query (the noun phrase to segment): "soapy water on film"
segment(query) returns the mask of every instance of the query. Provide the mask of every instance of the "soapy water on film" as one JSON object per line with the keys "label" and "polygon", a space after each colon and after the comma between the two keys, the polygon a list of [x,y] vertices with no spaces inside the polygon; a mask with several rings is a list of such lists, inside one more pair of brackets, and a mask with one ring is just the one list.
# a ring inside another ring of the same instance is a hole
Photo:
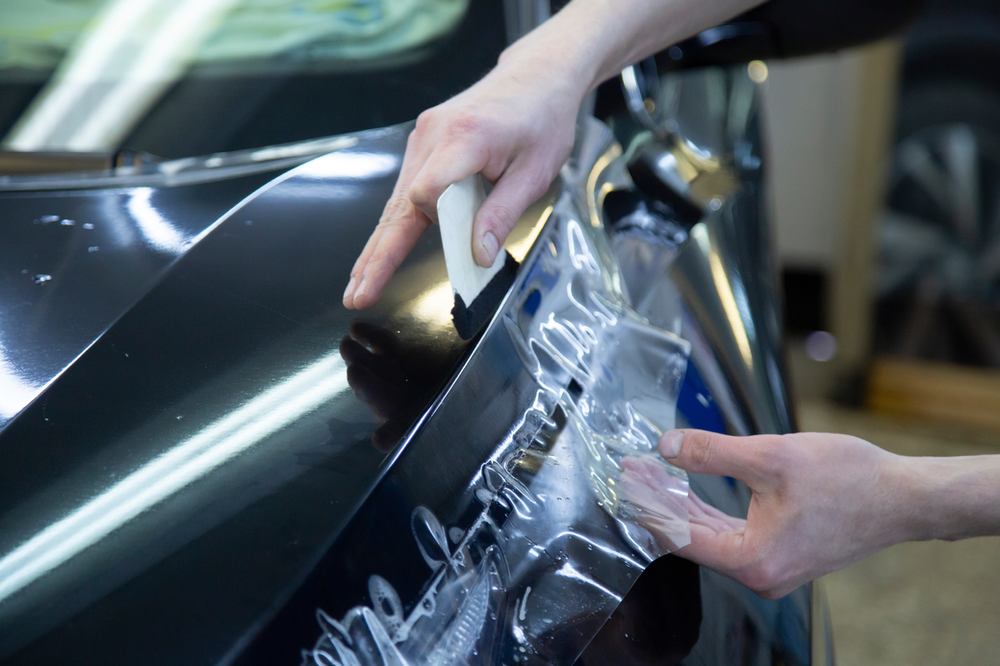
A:
{"label": "soapy water on film", "polygon": [[655,453],[659,434],[673,426],[677,398],[690,347],[683,339],[651,325],[629,308],[619,286],[621,277],[602,233],[573,219],[571,203],[565,198],[556,207],[540,250],[524,268],[502,320],[524,365],[538,384],[537,396],[508,441],[481,469],[470,487],[468,501],[478,508],[470,525],[445,527],[427,507],[416,507],[411,516],[412,535],[431,574],[418,599],[404,603],[388,580],[376,575],[368,579],[369,604],[355,606],[339,620],[317,611],[322,634],[312,649],[303,651],[303,663],[324,666],[385,666],[572,663],[598,631],[647,563],[690,542],[686,473],[667,464]]}

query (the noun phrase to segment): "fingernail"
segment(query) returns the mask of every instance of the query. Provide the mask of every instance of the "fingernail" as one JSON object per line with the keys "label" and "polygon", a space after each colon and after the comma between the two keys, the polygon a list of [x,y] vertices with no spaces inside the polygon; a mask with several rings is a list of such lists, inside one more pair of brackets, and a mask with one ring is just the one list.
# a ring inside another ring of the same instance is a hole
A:
{"label": "fingernail", "polygon": [[684,435],[684,432],[680,430],[675,430],[667,433],[662,437],[659,443],[659,451],[664,458],[672,458],[678,456],[681,450],[681,446]]}
{"label": "fingernail", "polygon": [[495,236],[491,231],[487,231],[483,236],[481,243],[487,257],[487,265],[491,266],[493,263],[497,254],[499,246],[498,242]]}
{"label": "fingernail", "polygon": [[363,277],[354,296],[354,301],[357,302],[362,296],[365,292],[367,285],[367,278]]}
{"label": "fingernail", "polygon": [[343,299],[345,302],[347,299],[349,294],[353,293],[354,288],[356,281],[356,277],[352,276],[344,292]]}

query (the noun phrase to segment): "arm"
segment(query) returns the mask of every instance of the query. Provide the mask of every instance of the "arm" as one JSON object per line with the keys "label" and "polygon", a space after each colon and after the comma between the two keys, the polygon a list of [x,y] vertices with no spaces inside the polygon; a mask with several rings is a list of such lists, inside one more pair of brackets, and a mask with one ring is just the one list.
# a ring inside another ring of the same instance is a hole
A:
{"label": "arm", "polygon": [[422,234],[436,219],[436,200],[448,185],[478,172],[495,185],[474,222],[472,254],[479,265],[489,266],[522,212],[546,190],[571,152],[576,113],[585,95],[626,66],[760,3],[754,0],[574,0],[551,19],[504,51],[496,67],[481,81],[450,100],[421,114],[409,138],[398,182],[376,228],[352,270],[343,303],[348,308],[367,308],[378,300],[390,278]]}
{"label": "arm", "polygon": [[841,568],[889,546],[906,540],[953,539],[1000,534],[1000,455],[943,458],[919,458],[894,455],[860,439],[844,435],[807,433],[780,436],[764,435],[741,438],[700,431],[669,431],[659,442],[660,452],[670,463],[694,473],[732,476],[746,483],[753,493],[746,521],[730,518],[691,495],[691,544],[677,553],[742,583],[768,598],[776,598],[813,579]]}

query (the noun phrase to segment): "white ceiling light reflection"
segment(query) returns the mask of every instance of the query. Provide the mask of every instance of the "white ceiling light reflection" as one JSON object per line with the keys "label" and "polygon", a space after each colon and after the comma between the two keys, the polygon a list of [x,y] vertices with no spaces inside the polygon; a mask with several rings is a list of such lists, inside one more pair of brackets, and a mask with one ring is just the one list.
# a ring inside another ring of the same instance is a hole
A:
{"label": "white ceiling light reflection", "polygon": [[251,155],[252,161],[267,161],[312,155],[327,152],[340,151],[352,147],[358,143],[358,137],[333,137],[282,145],[266,147],[254,151]]}
{"label": "white ceiling light reflection", "polygon": [[400,157],[394,154],[386,153],[356,152],[335,152],[311,161],[295,169],[295,175],[310,178],[325,179],[329,178],[364,179],[390,175],[398,168]]}
{"label": "white ceiling light reflection", "polygon": [[92,545],[140,514],[311,411],[347,388],[346,367],[338,352],[334,352],[252,399],[228,415],[210,424],[191,437],[181,442],[62,519],[43,530],[0,559],[0,601],[23,588]]}
{"label": "white ceiling light reflection", "polygon": [[149,188],[137,188],[130,193],[126,208],[135,221],[139,229],[150,245],[159,250],[165,252],[180,254],[189,248],[194,240],[180,231],[162,216],[152,205],[151,198],[153,190]]}
{"label": "white ceiling light reflection", "polygon": [[4,141],[8,149],[30,151],[38,150],[107,151],[118,145],[145,113],[182,74],[200,43],[209,36],[237,0],[119,0],[108,4],[76,44],[30,108]]}
{"label": "white ceiling light reflection", "polygon": [[[749,368],[753,368],[753,356],[750,345],[750,341],[741,311],[728,276],[717,251],[713,249],[708,230],[704,223],[699,223],[692,228],[689,234],[698,244],[703,253],[707,256],[714,282],[726,315],[745,364]],[[745,305],[745,295],[743,301]]]}
{"label": "white ceiling light reflection", "polygon": [[15,368],[6,357],[4,348],[0,344],[0,419],[10,419],[22,410],[26,405],[38,395],[42,387],[31,383],[18,374]]}

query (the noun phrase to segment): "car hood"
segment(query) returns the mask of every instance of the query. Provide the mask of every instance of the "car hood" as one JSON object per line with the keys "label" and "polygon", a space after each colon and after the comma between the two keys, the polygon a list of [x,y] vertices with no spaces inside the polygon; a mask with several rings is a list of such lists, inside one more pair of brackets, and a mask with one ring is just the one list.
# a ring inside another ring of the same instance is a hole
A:
{"label": "car hood", "polygon": [[[351,147],[308,162],[247,193],[252,185],[218,182],[193,190],[120,189],[18,200],[28,213],[20,222],[25,234],[66,235],[58,249],[64,260],[41,285],[28,280],[38,268],[16,274],[40,295],[4,320],[5,336],[23,324],[17,368],[38,396],[0,431],[0,623],[0,655],[9,655],[51,629],[95,657],[147,653],[163,660],[216,661],[302,571],[344,523],[398,440],[422,414],[467,350],[450,322],[452,299],[437,234],[425,234],[378,305],[361,314],[343,309],[340,294],[394,184],[409,127],[366,133]],[[114,260],[114,234],[132,233],[133,242],[118,253],[117,271],[88,285],[85,261]],[[64,641],[46,641],[25,651],[39,659]],[[203,640],[175,641],[193,627],[206,627]],[[105,642],[107,622],[122,629],[112,647]],[[43,208],[61,211],[55,222],[40,220]],[[60,317],[45,308],[70,307],[78,311]],[[168,252],[157,246],[157,237],[178,243]],[[42,264],[44,246],[41,252],[16,258]],[[184,626],[180,633],[154,629]],[[200,216],[183,214],[200,205]]]}

